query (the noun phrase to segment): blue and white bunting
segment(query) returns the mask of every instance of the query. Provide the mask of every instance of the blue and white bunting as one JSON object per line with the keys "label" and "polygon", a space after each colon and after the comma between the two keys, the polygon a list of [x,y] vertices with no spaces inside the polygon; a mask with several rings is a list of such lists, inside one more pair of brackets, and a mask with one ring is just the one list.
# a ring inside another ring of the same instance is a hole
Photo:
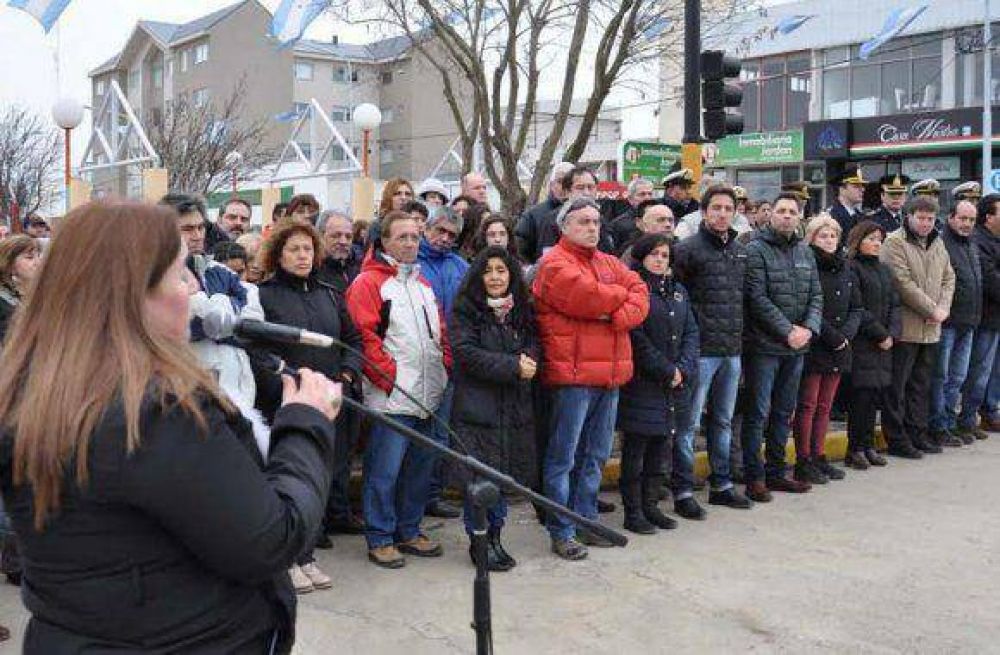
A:
{"label": "blue and white bunting", "polygon": [[799,28],[811,19],[815,17],[814,15],[794,15],[783,18],[777,25],[776,29],[781,35],[786,35],[798,29]]}
{"label": "blue and white bunting", "polygon": [[309,25],[326,9],[330,6],[332,0],[283,0],[273,17],[270,34],[284,46],[290,45],[300,39]]}
{"label": "blue and white bunting", "polygon": [[50,31],[63,11],[67,7],[71,0],[9,0],[8,6],[24,11],[34,17],[43,27],[46,34]]}
{"label": "blue and white bunting", "polygon": [[866,60],[877,49],[900,34],[927,9],[927,5],[921,5],[910,7],[901,7],[892,11],[887,18],[880,32],[870,40],[862,44],[859,51],[859,59]]}

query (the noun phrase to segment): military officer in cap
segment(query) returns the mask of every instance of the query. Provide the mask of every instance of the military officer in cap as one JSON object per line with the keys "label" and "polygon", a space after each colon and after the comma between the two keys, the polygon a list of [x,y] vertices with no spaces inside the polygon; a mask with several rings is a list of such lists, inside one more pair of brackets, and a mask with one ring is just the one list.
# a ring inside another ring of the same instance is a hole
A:
{"label": "military officer in cap", "polygon": [[953,187],[952,192],[953,200],[955,205],[962,200],[967,200],[977,205],[982,196],[982,187],[980,183],[975,181],[968,181]]}
{"label": "military officer in cap", "polygon": [[941,188],[940,182],[932,178],[928,178],[914,183],[910,188],[911,193],[914,197],[919,196],[929,197],[935,200],[939,199]]}
{"label": "military officer in cap", "polygon": [[663,178],[664,192],[663,202],[672,210],[676,221],[699,209],[699,203],[691,197],[691,188],[695,181],[693,172],[686,168],[682,168],[669,174]]}
{"label": "military officer in cap", "polygon": [[879,181],[881,188],[881,207],[872,214],[871,219],[882,228],[886,235],[897,230],[902,226],[902,210],[906,200],[906,195],[910,181],[907,176],[899,174],[882,176]]}
{"label": "military officer in cap", "polygon": [[863,218],[862,207],[865,182],[860,165],[852,165],[841,174],[831,180],[831,184],[835,184],[838,188],[837,197],[828,210],[829,214],[837,221],[841,228],[841,245],[845,241],[848,234],[858,221]]}

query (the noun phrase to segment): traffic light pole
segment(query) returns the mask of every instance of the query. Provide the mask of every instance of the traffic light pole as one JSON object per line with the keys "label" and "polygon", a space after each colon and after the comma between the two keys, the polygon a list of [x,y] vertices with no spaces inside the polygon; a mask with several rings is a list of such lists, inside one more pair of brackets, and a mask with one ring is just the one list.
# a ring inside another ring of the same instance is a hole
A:
{"label": "traffic light pole", "polygon": [[700,65],[701,47],[700,21],[701,13],[700,0],[685,0],[685,26],[684,49],[685,76],[684,81],[684,134],[682,142],[682,166],[692,170],[696,184],[700,182],[702,174],[701,141],[701,97],[700,93],[701,77]]}

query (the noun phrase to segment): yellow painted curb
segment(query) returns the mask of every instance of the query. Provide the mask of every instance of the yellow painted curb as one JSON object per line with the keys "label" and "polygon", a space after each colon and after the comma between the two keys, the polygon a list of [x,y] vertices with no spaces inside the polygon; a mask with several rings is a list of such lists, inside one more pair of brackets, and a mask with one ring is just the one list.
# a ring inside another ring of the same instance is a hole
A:
{"label": "yellow painted curb", "polygon": [[[828,433],[825,444],[825,452],[828,459],[836,461],[844,459],[847,447],[847,437],[846,432],[840,431]],[[620,476],[620,459],[612,458],[606,464],[603,471],[602,487],[616,487]],[[701,451],[695,454],[695,476],[700,479],[707,479],[709,472],[707,452]],[[786,462],[791,465],[795,463],[795,450],[794,439],[789,438],[786,448]],[[876,429],[876,446],[880,448],[886,446],[880,429]]]}

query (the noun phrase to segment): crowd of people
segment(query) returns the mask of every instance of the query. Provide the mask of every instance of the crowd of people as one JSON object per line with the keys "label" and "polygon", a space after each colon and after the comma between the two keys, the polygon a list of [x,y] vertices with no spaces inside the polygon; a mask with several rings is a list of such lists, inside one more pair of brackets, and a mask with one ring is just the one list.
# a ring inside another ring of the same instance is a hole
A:
{"label": "crowd of people", "polygon": [[[272,459],[288,389],[274,372],[274,360],[323,375],[367,407],[485,462],[587,518],[615,508],[597,497],[616,432],[621,434],[620,492],[626,530],[642,535],[678,527],[661,502],[671,496],[674,516],[703,521],[709,514],[696,497],[695,440],[702,431],[708,444],[708,505],[740,510],[847,476],[825,453],[831,416],[845,410],[848,436],[846,468],[863,470],[888,464],[875,439],[878,414],[889,455],[912,459],[973,443],[999,426],[1000,377],[996,364],[1000,326],[1000,194],[979,198],[973,187],[943,216],[934,195],[897,177],[882,183],[883,207],[870,216],[859,209],[865,179],[856,167],[833,180],[839,195],[830,210],[806,219],[803,189],[792,186],[774,198],[751,200],[742,188],[712,183],[694,200],[692,171],[678,170],[665,178],[662,198],[648,179],[629,182],[626,211],[614,217],[595,198],[598,178],[589,169],[564,162],[553,168],[545,199],[515,220],[491,208],[487,180],[469,173],[454,199],[438,180],[385,182],[375,222],[357,222],[303,194],[278,207],[263,235],[251,229],[252,206],[237,197],[224,204],[213,222],[200,198],[172,192],[159,203],[174,221],[183,246],[189,346],[243,420],[262,461]],[[439,557],[444,547],[420,529],[423,517],[462,518],[471,536],[473,508],[449,503],[447,489],[462,490],[471,477],[386,425],[345,409],[338,414],[322,529],[293,554],[290,579],[298,594],[331,587],[334,581],[315,563],[314,548],[330,548],[329,533],[363,534],[369,560],[381,568],[400,569],[410,557]],[[0,324],[4,333],[31,286],[44,253],[38,238],[16,233],[0,241]],[[221,317],[270,321],[336,337],[338,346],[326,349],[296,344],[249,343],[211,330]],[[568,560],[584,559],[589,548],[612,546],[605,537],[538,509],[555,555]],[[488,568],[505,572],[517,564],[501,540],[509,503],[503,498],[489,513]],[[352,457],[362,459],[360,502],[351,501]],[[794,465],[788,470],[788,437],[795,443]],[[115,211],[95,204],[93,213]]]}

